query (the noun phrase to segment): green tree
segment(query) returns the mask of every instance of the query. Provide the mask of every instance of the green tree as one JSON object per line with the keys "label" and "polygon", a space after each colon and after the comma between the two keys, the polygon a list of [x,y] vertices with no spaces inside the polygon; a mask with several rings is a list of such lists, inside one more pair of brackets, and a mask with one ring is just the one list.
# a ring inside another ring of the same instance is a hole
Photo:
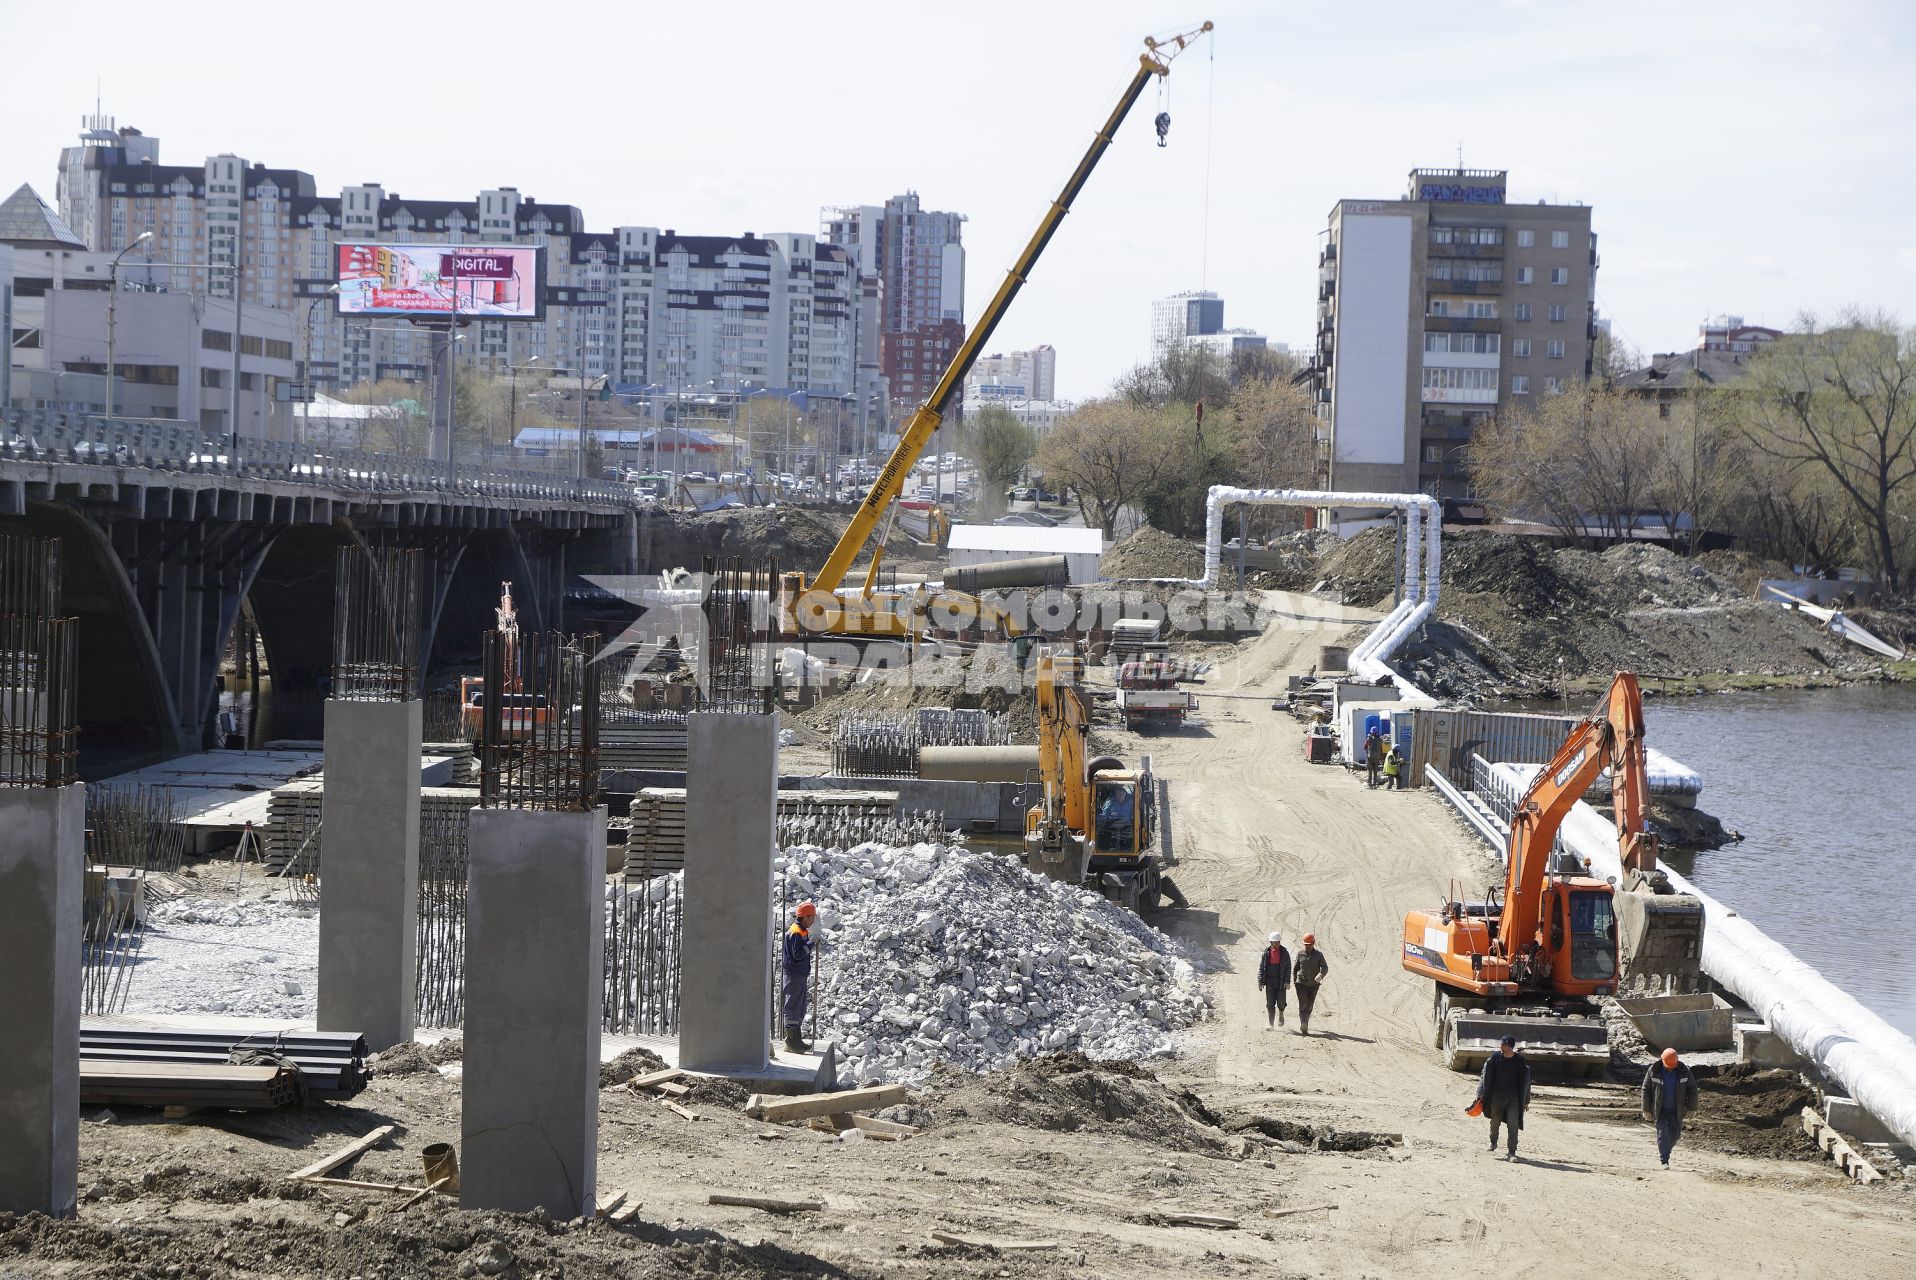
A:
{"label": "green tree", "polygon": [[1006,409],[993,406],[965,415],[962,452],[977,468],[982,494],[981,501],[986,511],[1002,511],[1005,489],[1016,482],[1037,451],[1037,437],[1031,427]]}
{"label": "green tree", "polygon": [[1773,343],[1752,361],[1750,409],[1744,430],[1753,447],[1776,460],[1812,468],[1825,476],[1849,507],[1857,526],[1860,551],[1880,589],[1894,595],[1911,586],[1916,548],[1916,331],[1887,313],[1851,310],[1826,329],[1813,315],[1802,318],[1799,331]]}

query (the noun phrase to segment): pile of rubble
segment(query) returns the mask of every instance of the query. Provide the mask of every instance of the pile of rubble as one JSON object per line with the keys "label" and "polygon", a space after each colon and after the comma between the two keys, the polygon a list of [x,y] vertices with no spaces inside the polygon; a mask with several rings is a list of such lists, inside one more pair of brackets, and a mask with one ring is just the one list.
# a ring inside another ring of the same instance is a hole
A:
{"label": "pile of rubble", "polygon": [[1204,553],[1200,545],[1180,539],[1147,525],[1107,550],[1101,558],[1100,568],[1104,578],[1112,580],[1162,578],[1195,579],[1203,573]]}
{"label": "pile of rubble", "polygon": [[1209,1012],[1194,971],[1170,939],[1095,893],[1029,873],[1012,858],[957,846],[920,844],[905,848],[867,844],[848,850],[802,847],[786,850],[777,863],[791,898],[812,897],[819,906],[822,929],[818,1015],[820,1041],[832,1044],[860,1084],[884,1079],[920,1085],[939,1062],[979,1072],[1048,1053],[1075,1049],[1089,1058],[1139,1060],[1173,1053],[1172,1033]]}

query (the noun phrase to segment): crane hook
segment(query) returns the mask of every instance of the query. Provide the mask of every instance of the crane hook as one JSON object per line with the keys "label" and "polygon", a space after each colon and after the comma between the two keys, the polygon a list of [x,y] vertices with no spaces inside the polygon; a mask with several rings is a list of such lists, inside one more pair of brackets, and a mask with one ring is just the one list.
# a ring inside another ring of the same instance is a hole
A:
{"label": "crane hook", "polygon": [[1155,126],[1157,137],[1157,144],[1161,149],[1167,145],[1166,141],[1171,122],[1171,117],[1169,111],[1160,111],[1155,118]]}

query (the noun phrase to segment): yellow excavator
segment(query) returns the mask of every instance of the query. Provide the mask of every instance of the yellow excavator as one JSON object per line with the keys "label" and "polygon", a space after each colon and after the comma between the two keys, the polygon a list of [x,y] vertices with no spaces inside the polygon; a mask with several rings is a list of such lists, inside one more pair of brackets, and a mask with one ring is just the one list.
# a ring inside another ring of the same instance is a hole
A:
{"label": "yellow excavator", "polygon": [[1027,810],[1024,854],[1027,870],[1090,888],[1134,911],[1154,910],[1165,896],[1182,908],[1186,900],[1163,871],[1156,852],[1156,785],[1147,757],[1141,769],[1129,770],[1114,756],[1087,757],[1090,712],[1079,684],[1083,666],[1077,657],[1044,649],[1034,658],[1040,768],[1038,802]]}
{"label": "yellow excavator", "polygon": [[[1136,72],[997,291],[953,357],[930,397],[909,417],[897,444],[823,566],[808,580],[801,571],[781,575],[779,621],[787,638],[913,641],[939,630],[1002,640],[1018,633],[1014,618],[975,596],[955,591],[876,591],[883,544],[875,549],[861,588],[847,588],[846,578],[942,422],[959,401],[964,380],[1142,92],[1154,80],[1167,76],[1173,59],[1214,27],[1208,20],[1199,27],[1164,37],[1147,38]],[[1170,118],[1162,113],[1157,121],[1161,146]]]}

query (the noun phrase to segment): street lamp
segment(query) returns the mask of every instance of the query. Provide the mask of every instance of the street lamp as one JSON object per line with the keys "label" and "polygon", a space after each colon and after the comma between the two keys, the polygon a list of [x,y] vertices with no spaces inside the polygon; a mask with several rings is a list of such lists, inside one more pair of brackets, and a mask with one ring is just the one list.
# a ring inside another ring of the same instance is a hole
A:
{"label": "street lamp", "polygon": [[106,418],[112,420],[115,408],[115,383],[117,358],[116,333],[116,319],[118,286],[117,273],[121,260],[136,247],[152,239],[154,234],[150,231],[145,231],[116,254],[110,268],[110,294],[108,312],[108,340],[106,394]]}
{"label": "street lamp", "polygon": [[517,404],[516,383],[516,373],[522,369],[530,369],[539,364],[544,356],[533,356],[524,365],[516,366],[508,365],[509,370],[510,394],[508,446],[511,447],[516,444],[516,408]]}
{"label": "street lamp", "polygon": [[316,306],[329,297],[340,294],[341,285],[334,283],[310,301],[305,320],[304,362],[302,367],[301,444],[310,444],[310,405],[315,394],[312,366],[312,337],[313,313]]}

